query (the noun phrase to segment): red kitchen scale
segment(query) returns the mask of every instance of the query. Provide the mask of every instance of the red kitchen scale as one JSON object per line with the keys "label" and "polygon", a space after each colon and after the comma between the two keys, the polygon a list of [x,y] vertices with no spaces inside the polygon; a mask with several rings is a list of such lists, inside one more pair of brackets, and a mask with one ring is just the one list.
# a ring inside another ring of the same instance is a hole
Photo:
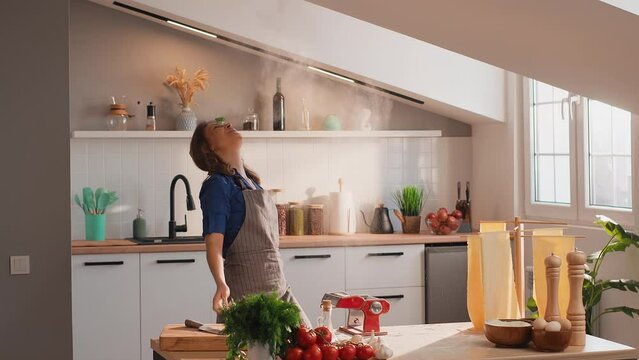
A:
{"label": "red kitchen scale", "polygon": [[341,326],[338,330],[351,335],[355,335],[370,336],[373,332],[377,335],[385,335],[388,333],[380,330],[380,315],[390,312],[390,303],[386,300],[373,297],[366,295],[352,295],[342,292],[332,292],[324,295],[322,300],[330,300],[334,308],[343,308],[348,309],[348,319],[347,326]]}

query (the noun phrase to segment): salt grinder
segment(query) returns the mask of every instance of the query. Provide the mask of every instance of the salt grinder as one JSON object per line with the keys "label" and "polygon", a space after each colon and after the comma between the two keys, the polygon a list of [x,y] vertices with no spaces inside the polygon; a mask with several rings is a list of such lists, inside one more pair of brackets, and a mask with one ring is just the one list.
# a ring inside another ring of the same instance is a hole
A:
{"label": "salt grinder", "polygon": [[546,268],[547,288],[547,300],[546,311],[544,315],[544,319],[549,322],[552,321],[560,321],[560,314],[558,298],[559,280],[561,262],[561,258],[553,254],[552,254],[544,259],[544,263]]}
{"label": "salt grinder", "polygon": [[585,269],[586,256],[583,252],[576,250],[567,254],[568,270],[570,289],[570,296],[569,305],[567,311],[567,319],[571,322],[572,328],[572,333],[570,346],[585,346],[586,333],[585,311],[583,304],[582,293]]}

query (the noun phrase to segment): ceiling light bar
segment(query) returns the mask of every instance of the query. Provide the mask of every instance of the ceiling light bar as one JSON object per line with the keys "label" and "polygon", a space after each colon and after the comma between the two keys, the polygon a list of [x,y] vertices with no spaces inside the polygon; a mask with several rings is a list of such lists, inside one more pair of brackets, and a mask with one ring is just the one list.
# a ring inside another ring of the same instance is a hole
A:
{"label": "ceiling light bar", "polygon": [[218,36],[209,32],[192,27],[172,20],[166,20],[167,23],[186,29],[199,34],[214,38],[218,38]]}
{"label": "ceiling light bar", "polygon": [[352,83],[355,83],[355,80],[335,73],[330,71],[321,69],[313,66],[308,65],[307,68],[336,78]]}

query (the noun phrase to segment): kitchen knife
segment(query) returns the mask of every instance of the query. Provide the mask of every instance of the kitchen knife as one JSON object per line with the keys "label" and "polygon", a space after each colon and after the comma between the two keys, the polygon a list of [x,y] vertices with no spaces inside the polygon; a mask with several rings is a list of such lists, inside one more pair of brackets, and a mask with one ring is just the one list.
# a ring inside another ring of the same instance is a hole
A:
{"label": "kitchen knife", "polygon": [[211,326],[205,325],[199,322],[193,320],[187,319],[186,318],[184,325],[189,328],[193,328],[205,332],[217,335],[221,335],[223,330],[215,328]]}

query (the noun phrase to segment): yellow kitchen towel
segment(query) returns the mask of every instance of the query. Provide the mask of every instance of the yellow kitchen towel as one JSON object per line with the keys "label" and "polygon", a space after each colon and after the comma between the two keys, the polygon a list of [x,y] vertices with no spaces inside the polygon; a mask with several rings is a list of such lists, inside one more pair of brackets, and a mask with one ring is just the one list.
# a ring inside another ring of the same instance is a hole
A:
{"label": "yellow kitchen towel", "polygon": [[568,271],[566,257],[568,253],[574,250],[575,244],[575,238],[570,236],[563,236],[563,229],[533,229],[533,265],[534,295],[538,308],[540,316],[545,316],[547,297],[547,287],[545,267],[544,262],[545,258],[553,253],[561,258],[562,263],[560,268],[559,291],[558,295],[560,312],[562,318],[566,318],[570,294],[570,290],[568,278]]}
{"label": "yellow kitchen towel", "polygon": [[480,233],[492,232],[501,231],[506,231],[506,223],[504,222],[480,222]]}
{"label": "yellow kitchen towel", "polygon": [[484,306],[482,280],[481,263],[481,239],[479,235],[472,235],[467,237],[467,259],[468,263],[467,272],[467,308],[469,316],[476,330],[483,330],[484,324]]}
{"label": "yellow kitchen towel", "polygon": [[481,263],[484,311],[484,320],[503,319],[511,319],[519,317],[518,305],[514,282],[514,276],[512,256],[510,241],[510,233],[506,231],[494,232],[481,233]]}

